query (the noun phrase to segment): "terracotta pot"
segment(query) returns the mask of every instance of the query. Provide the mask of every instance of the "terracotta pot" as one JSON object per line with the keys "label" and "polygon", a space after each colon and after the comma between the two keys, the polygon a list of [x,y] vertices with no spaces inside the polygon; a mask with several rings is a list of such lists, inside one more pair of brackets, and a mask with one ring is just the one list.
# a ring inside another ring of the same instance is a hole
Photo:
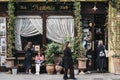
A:
{"label": "terracotta pot", "polygon": [[120,74],[120,58],[113,58],[114,66],[115,74]]}
{"label": "terracotta pot", "polygon": [[53,73],[55,69],[55,65],[53,64],[46,64],[46,70],[48,74],[53,74]]}
{"label": "terracotta pot", "polygon": [[86,68],[86,62],[87,58],[78,58],[78,70],[79,68],[81,72],[80,73],[80,74],[84,74],[84,72],[83,72]]}
{"label": "terracotta pot", "polygon": [[62,66],[56,65],[55,67],[57,74],[61,74],[60,73],[62,70]]}
{"label": "terracotta pot", "polygon": [[9,57],[11,58],[6,58],[7,63],[6,67],[9,68],[13,67],[14,65],[14,63],[15,57]]}
{"label": "terracotta pot", "polygon": [[78,58],[78,68],[81,69],[85,69],[86,67],[86,62],[87,58]]}

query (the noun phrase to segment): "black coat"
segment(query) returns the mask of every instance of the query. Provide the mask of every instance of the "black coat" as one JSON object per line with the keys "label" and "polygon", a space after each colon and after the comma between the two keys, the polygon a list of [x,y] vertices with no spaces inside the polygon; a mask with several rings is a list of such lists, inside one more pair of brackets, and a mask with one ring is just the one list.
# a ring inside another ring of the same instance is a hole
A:
{"label": "black coat", "polygon": [[[97,63],[97,68],[102,69],[106,68],[107,64],[106,60],[105,49],[104,45],[99,45],[97,48],[97,61],[96,59]],[[100,56],[100,54],[101,50],[104,54],[104,56]]]}
{"label": "black coat", "polygon": [[[99,45],[97,48],[97,57],[104,58],[105,58],[106,54],[105,53],[105,49],[104,45]],[[100,56],[100,54],[101,50],[104,54],[104,56]]]}
{"label": "black coat", "polygon": [[72,53],[71,50],[68,46],[63,52],[64,55],[63,60],[63,67],[66,68],[73,68]]}
{"label": "black coat", "polygon": [[32,56],[34,52],[34,49],[32,48],[28,48],[27,52],[26,50],[25,53],[24,66],[25,69],[30,69],[32,64]]}

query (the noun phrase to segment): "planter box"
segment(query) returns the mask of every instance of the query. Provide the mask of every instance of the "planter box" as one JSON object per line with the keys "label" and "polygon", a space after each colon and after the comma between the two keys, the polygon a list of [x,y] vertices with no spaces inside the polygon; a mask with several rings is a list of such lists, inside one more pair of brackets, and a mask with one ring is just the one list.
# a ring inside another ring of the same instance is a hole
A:
{"label": "planter box", "polygon": [[7,63],[6,67],[9,68],[13,67],[14,65],[14,63],[15,57],[9,57],[11,58],[6,58]]}

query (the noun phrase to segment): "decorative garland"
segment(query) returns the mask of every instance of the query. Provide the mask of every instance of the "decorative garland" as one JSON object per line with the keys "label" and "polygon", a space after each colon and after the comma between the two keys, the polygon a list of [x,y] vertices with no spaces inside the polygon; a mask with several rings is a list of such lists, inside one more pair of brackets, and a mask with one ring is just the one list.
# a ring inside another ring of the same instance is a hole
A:
{"label": "decorative garland", "polygon": [[14,43],[15,41],[14,42],[15,38],[14,27],[15,23],[15,14],[14,16],[15,9],[14,4],[14,0],[9,0],[8,5],[8,17],[7,30],[8,30],[7,33],[7,57],[12,57],[13,55],[14,44],[16,43]]}

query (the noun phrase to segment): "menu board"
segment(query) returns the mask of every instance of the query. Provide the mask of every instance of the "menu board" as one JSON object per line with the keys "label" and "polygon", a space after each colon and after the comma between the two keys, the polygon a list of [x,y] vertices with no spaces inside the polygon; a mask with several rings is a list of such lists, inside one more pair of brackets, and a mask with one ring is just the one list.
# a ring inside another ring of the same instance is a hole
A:
{"label": "menu board", "polygon": [[35,45],[35,47],[34,45],[35,51],[39,51],[40,50],[40,46],[39,45]]}
{"label": "menu board", "polygon": [[7,50],[6,52],[6,17],[0,17],[0,66],[5,66],[5,62],[6,54]]}

